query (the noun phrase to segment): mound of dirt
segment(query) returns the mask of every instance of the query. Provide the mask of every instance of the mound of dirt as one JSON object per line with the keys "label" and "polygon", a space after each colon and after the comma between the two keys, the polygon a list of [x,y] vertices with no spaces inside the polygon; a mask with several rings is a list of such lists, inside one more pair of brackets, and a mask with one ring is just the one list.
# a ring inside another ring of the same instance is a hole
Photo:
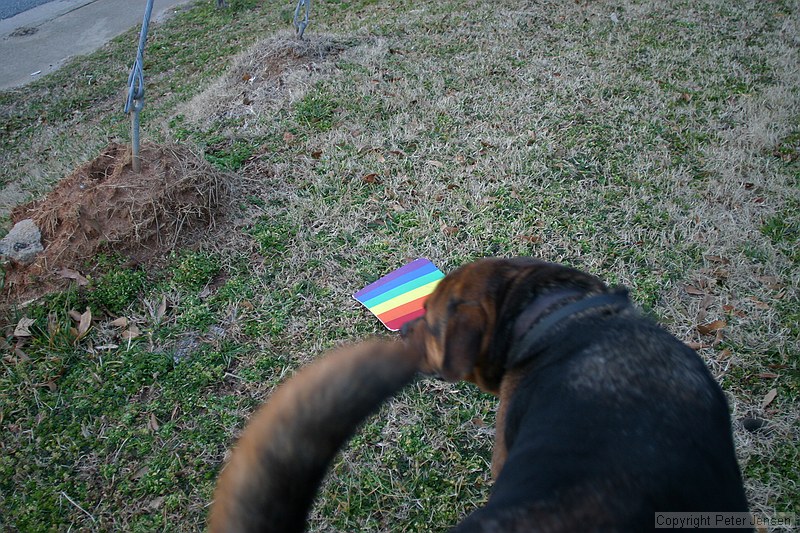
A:
{"label": "mound of dirt", "polygon": [[44,198],[15,208],[11,213],[12,222],[32,218],[41,230],[44,250],[31,265],[7,264],[4,293],[15,300],[34,297],[66,285],[67,281],[55,273],[65,268],[84,273],[92,272],[96,256],[101,253],[113,253],[125,257],[133,264],[150,264],[162,258],[177,244],[185,245],[187,240],[214,224],[228,196],[229,179],[186,148],[175,146],[164,147],[151,144],[143,145],[141,151],[142,170],[139,174],[132,170],[129,146],[112,143],[95,159],[87,163],[65,178]]}
{"label": "mound of dirt", "polygon": [[274,113],[288,101],[297,101],[326,73],[334,69],[336,58],[355,43],[354,39],[346,40],[330,34],[315,34],[302,40],[296,39],[293,32],[284,31],[257,43],[234,59],[231,66],[225,74],[180,109],[178,114],[184,116],[191,122],[204,128],[221,119],[242,118],[248,125],[248,129],[251,134],[258,125],[256,118]]}

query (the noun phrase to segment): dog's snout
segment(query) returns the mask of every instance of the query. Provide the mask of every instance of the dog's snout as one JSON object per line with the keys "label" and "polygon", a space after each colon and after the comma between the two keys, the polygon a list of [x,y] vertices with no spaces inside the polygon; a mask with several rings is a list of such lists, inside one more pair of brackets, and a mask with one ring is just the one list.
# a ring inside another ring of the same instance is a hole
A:
{"label": "dog's snout", "polygon": [[400,331],[401,337],[405,338],[411,331],[416,323],[420,320],[420,318],[416,318],[416,319],[409,321],[402,325]]}

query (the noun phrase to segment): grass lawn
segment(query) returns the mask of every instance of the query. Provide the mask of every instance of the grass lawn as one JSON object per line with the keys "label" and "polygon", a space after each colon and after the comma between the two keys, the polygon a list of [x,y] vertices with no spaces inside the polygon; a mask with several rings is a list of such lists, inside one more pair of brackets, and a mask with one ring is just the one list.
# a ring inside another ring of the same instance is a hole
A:
{"label": "grass lawn", "polygon": [[[232,199],[221,222],[193,245],[175,249],[153,265],[133,265],[112,253],[86,260],[87,284],[28,303],[6,302],[0,337],[0,530],[194,531],[203,528],[217,472],[246,418],[281,380],[334,345],[386,333],[349,295],[410,259],[426,256],[445,272],[478,257],[528,255],[569,264],[630,288],[637,304],[698,351],[729,397],[737,449],[752,510],[767,516],[800,510],[800,6],[797,1],[642,2],[637,0],[521,2],[364,0],[315,2],[304,42],[295,41],[289,28],[294,4],[232,0],[224,11],[205,0],[151,28],[145,59],[147,94],[142,136],[152,143],[182,142],[234,177]],[[495,401],[472,386],[419,379],[368,421],[333,467],[311,519],[313,531],[442,531],[487,499]],[[127,76],[139,36],[135,28],[99,50],[23,88],[0,93],[0,236],[10,229],[9,208],[43,193],[112,140],[127,141],[129,124],[122,112]],[[80,334],[73,316],[92,312],[92,328]],[[21,319],[33,320],[22,343],[13,333]]]}

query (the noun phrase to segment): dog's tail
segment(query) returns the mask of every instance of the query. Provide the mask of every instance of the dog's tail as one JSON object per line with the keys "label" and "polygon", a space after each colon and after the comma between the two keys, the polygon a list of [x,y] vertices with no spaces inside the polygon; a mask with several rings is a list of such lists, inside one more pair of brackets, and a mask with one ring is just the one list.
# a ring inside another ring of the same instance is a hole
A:
{"label": "dog's tail", "polygon": [[305,530],[308,513],[329,465],[338,450],[350,437],[364,419],[411,380],[417,371],[419,356],[402,348],[402,343],[371,341],[338,350],[301,370],[272,394],[268,401],[254,416],[244,431],[217,483],[209,524],[211,533],[254,532],[300,532]]}

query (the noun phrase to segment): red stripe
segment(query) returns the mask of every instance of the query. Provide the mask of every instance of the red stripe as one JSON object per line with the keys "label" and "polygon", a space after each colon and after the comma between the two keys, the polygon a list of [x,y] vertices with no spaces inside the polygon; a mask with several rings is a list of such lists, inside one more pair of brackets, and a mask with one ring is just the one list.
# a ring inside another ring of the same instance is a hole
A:
{"label": "red stripe", "polygon": [[389,322],[384,323],[387,328],[393,331],[397,331],[406,323],[425,314],[425,309],[421,308],[413,312],[393,320]]}

